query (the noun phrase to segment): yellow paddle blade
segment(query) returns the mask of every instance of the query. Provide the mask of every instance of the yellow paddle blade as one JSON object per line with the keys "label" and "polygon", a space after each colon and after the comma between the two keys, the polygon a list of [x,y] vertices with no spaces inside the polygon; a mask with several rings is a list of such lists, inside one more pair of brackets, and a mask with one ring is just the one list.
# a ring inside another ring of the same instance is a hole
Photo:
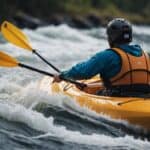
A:
{"label": "yellow paddle blade", "polygon": [[19,62],[14,58],[13,58],[7,54],[1,51],[0,52],[0,66],[5,67],[14,67],[18,66]]}
{"label": "yellow paddle blade", "polygon": [[30,50],[32,51],[32,47],[31,47],[27,38],[24,33],[19,30],[21,29],[19,29],[15,26],[7,21],[4,21],[1,26],[1,31],[3,35],[6,39],[7,40],[17,46],[25,49]]}

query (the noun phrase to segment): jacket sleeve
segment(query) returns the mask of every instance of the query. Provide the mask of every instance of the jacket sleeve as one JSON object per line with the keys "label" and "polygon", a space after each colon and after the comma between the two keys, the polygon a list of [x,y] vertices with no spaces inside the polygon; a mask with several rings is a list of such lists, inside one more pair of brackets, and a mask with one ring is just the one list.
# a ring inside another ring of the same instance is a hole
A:
{"label": "jacket sleeve", "polygon": [[77,64],[70,69],[61,73],[60,76],[65,78],[69,78],[77,80],[88,79],[100,73],[103,73],[104,67],[106,64],[110,54],[109,53],[108,51],[103,51],[101,52],[100,52],[95,55],[88,60]]}

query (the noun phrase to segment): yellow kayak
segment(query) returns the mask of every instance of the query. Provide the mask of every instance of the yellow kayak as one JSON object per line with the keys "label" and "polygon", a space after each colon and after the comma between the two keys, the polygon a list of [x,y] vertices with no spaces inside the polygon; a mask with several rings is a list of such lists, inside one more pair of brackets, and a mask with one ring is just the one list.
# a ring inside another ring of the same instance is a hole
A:
{"label": "yellow kayak", "polygon": [[44,77],[40,84],[40,89],[45,91],[52,95],[52,94],[56,93],[60,93],[68,96],[72,98],[73,102],[74,101],[82,107],[86,107],[91,110],[94,111],[99,114],[104,114],[114,119],[118,119],[125,120],[131,124],[139,126],[147,130],[150,130],[150,98],[120,97],[99,96],[98,95],[90,94],[93,92],[97,89],[99,88],[103,88],[101,84],[99,82],[95,82],[99,79],[95,78],[84,82],[93,85],[90,89],[85,92],[80,90],[75,86],[64,81],[60,83],[52,83],[52,78],[48,77]]}

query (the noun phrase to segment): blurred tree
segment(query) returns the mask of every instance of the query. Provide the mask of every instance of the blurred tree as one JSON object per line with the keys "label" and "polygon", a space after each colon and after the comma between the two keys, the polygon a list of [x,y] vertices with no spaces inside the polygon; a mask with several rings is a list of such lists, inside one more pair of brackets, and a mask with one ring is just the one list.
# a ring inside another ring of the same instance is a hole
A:
{"label": "blurred tree", "polygon": [[96,8],[102,8],[108,6],[110,3],[111,5],[111,0],[91,0],[91,5]]}
{"label": "blurred tree", "polygon": [[112,8],[117,15],[118,15],[119,12],[122,12],[129,15],[129,14],[133,14],[141,16],[145,16],[149,17],[150,15],[150,1],[148,0],[1,0],[0,11],[0,20],[2,20],[2,18],[10,17],[14,15],[20,11],[24,12],[37,17],[45,17],[55,13],[77,13],[75,12],[82,13],[87,13],[91,11],[92,10],[96,11],[101,15],[100,10],[106,11],[104,12],[110,15],[110,16],[115,14],[112,14]]}

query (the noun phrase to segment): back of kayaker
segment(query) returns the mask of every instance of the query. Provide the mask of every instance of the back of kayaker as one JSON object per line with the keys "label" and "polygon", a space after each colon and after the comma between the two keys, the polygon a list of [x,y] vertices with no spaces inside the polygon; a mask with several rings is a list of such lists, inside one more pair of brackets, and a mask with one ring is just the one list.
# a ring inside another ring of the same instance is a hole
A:
{"label": "back of kayaker", "polygon": [[[121,45],[119,46],[111,49],[111,51],[112,51],[118,55],[118,57],[118,58],[113,57],[111,61],[108,63],[112,63],[117,60],[118,64],[115,63],[113,67],[119,69],[118,73],[117,73],[113,76],[107,78],[104,74],[103,81],[104,83],[106,88],[105,90],[98,93],[109,94],[115,96],[121,95],[122,96],[141,96],[150,92],[149,84],[150,82],[150,72],[149,74],[150,66],[150,62],[148,54],[143,51],[140,47],[139,45]],[[120,66],[120,68],[117,67]]]}
{"label": "back of kayaker", "polygon": [[68,70],[63,72],[55,77],[54,81],[61,81],[60,78],[69,78],[77,80],[89,79],[98,74],[99,74],[103,81],[105,89],[99,91],[94,94],[113,96],[143,96],[147,95],[150,91],[150,62],[148,54],[138,45],[129,45],[132,41],[132,27],[130,23],[126,20],[122,18],[116,18],[109,22],[107,28],[107,32],[108,42],[110,47],[103,51],[99,52],[92,57],[86,61],[79,63]]}

